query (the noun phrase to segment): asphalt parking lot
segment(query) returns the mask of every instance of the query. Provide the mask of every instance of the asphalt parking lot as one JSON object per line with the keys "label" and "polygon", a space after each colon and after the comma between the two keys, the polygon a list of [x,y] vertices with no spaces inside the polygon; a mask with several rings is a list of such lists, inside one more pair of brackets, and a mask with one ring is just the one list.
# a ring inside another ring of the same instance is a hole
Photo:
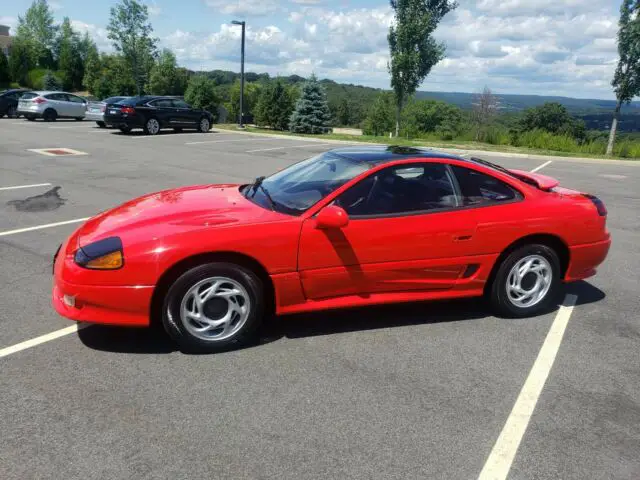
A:
{"label": "asphalt parking lot", "polygon": [[[184,355],[158,332],[92,326],[21,350],[14,346],[73,325],[50,307],[51,261],[57,246],[87,217],[138,195],[170,187],[200,183],[245,182],[332,147],[326,143],[248,135],[214,130],[210,134],[168,132],[152,137],[96,128],[93,122],[34,122],[0,119],[0,339],[0,405],[0,479],[170,479],[195,478],[238,479],[418,479],[500,478],[506,466],[512,479],[640,479],[640,189],[640,165],[560,160],[546,161],[484,156],[507,167],[539,171],[562,180],[561,185],[597,194],[608,206],[613,247],[596,277],[567,287],[567,306],[534,319],[508,320],[492,317],[479,301],[407,305],[281,318],[268,325],[259,346],[216,355]],[[31,150],[70,148],[81,155],[47,156]],[[537,355],[551,344],[551,356]]]}

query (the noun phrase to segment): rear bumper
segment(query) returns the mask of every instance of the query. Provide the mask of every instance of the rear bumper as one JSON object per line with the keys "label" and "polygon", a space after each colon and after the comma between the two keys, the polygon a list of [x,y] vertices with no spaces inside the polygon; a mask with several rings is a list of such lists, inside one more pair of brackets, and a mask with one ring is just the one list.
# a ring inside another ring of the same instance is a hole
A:
{"label": "rear bumper", "polygon": [[87,120],[94,121],[105,121],[104,118],[104,114],[102,113],[96,113],[87,111],[85,115],[85,119]]}
{"label": "rear bumper", "polygon": [[611,245],[611,239],[609,234],[606,239],[602,241],[594,243],[574,246],[570,247],[570,262],[565,277],[565,282],[571,282],[588,278],[596,274],[596,269],[606,258]]}
{"label": "rear bumper", "polygon": [[136,115],[131,117],[126,116],[114,115],[110,115],[106,114],[102,117],[106,124],[116,127],[141,128],[143,127],[143,120],[140,115]]}

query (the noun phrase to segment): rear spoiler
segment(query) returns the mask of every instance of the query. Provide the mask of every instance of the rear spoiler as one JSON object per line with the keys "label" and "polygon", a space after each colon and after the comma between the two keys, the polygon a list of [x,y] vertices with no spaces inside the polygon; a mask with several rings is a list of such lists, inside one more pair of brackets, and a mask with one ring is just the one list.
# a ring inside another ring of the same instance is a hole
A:
{"label": "rear spoiler", "polygon": [[518,170],[511,169],[508,171],[524,182],[531,185],[536,187],[541,190],[546,191],[550,191],[561,183],[557,179],[541,174]]}

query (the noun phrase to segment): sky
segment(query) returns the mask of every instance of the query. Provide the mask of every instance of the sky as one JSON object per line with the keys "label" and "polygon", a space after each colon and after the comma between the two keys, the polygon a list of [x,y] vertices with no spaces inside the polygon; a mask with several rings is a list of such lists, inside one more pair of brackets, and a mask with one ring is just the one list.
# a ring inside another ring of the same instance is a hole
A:
{"label": "sky", "polygon": [[[149,7],[150,19],[161,46],[170,48],[176,53],[179,65],[194,69],[219,69],[239,71],[240,51],[240,27],[229,24],[233,20],[247,21],[245,71],[285,75],[296,74],[304,76],[314,73],[321,78],[381,88],[389,88],[387,32],[394,16],[388,1],[369,0],[143,0]],[[616,33],[621,0],[458,0],[459,6],[445,17],[434,36],[447,45],[447,57],[435,67],[419,89],[429,91],[478,92],[486,85],[497,93],[556,95],[584,98],[614,99],[610,84],[617,61]],[[76,29],[90,32],[101,50],[111,51],[106,29],[110,8],[116,0],[57,0],[49,2],[57,22],[69,15]],[[32,0],[5,1],[0,14],[0,23],[15,27],[18,15],[24,14]]]}

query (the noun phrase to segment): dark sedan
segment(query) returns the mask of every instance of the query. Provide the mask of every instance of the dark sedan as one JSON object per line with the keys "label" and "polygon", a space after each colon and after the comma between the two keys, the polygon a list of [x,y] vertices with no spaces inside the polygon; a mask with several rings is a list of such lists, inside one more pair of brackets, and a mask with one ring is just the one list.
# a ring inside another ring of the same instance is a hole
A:
{"label": "dark sedan", "polygon": [[173,97],[155,96],[139,96],[126,99],[115,103],[107,104],[103,119],[107,125],[119,128],[123,133],[127,133],[134,129],[139,128],[149,135],[154,135],[164,128],[171,128],[178,132],[184,129],[194,129],[204,133],[209,131],[213,122],[213,115],[206,110],[193,108],[184,101]]}
{"label": "dark sedan", "polygon": [[21,96],[30,90],[24,89],[12,89],[0,92],[0,119],[6,115],[11,118],[16,118],[20,115],[17,112],[18,102]]}

